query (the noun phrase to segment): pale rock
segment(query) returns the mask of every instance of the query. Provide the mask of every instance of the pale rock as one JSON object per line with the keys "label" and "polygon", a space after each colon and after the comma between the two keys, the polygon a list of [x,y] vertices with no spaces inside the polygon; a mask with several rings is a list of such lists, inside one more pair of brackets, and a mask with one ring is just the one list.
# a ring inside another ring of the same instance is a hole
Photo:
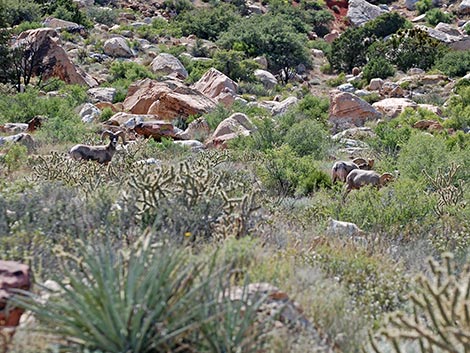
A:
{"label": "pale rock", "polygon": [[378,111],[371,105],[362,99],[351,93],[343,92],[336,90],[330,91],[330,101],[329,122],[334,126],[333,130],[336,132],[344,130],[353,127],[357,127],[364,126],[365,122],[370,121],[375,121],[381,117],[381,113]]}
{"label": "pale rock", "polygon": [[383,79],[379,78],[372,78],[370,82],[368,88],[369,90],[374,91],[380,91],[382,88],[384,82]]}
{"label": "pale rock", "polygon": [[359,228],[356,224],[349,222],[340,221],[332,219],[330,219],[327,227],[326,232],[329,235],[337,236],[342,237],[347,237],[351,238],[352,237],[364,235],[364,231]]}
{"label": "pale rock", "polygon": [[440,117],[444,116],[443,115],[443,112],[441,108],[437,106],[429,104],[418,104],[418,107],[424,109],[425,109],[435,114]]}
{"label": "pale rock", "polygon": [[42,79],[46,80],[52,77],[56,77],[69,84],[75,84],[86,85],[89,87],[95,87],[99,84],[93,77],[86,73],[80,68],[74,65],[64,49],[62,48],[60,39],[57,32],[51,28],[38,28],[20,33],[14,46],[26,45],[25,46],[37,48],[37,52],[39,56],[38,61],[41,67],[33,67],[33,73],[36,74],[41,68]]}
{"label": "pale rock", "polygon": [[268,65],[268,61],[267,61],[266,57],[262,56],[257,56],[259,57],[256,57],[252,60],[254,61],[261,66],[261,69],[266,70],[267,70]]}
{"label": "pale rock", "polygon": [[382,86],[380,93],[384,96],[390,97],[393,98],[401,98],[405,96],[405,92],[403,88],[397,83],[388,81],[385,81]]}
{"label": "pale rock", "polygon": [[84,123],[89,123],[93,122],[98,119],[101,114],[101,112],[97,107],[90,103],[85,103],[83,107],[81,109],[79,113],[79,115]]}
{"label": "pale rock", "polygon": [[128,45],[126,40],[121,37],[114,37],[105,41],[103,48],[105,54],[114,57],[120,57],[129,58],[134,56],[133,52]]}
{"label": "pale rock", "polygon": [[354,93],[356,90],[354,86],[350,83],[345,83],[338,86],[337,89],[343,92],[345,92]]}
{"label": "pale rock", "polygon": [[53,28],[59,30],[65,30],[78,31],[82,29],[84,29],[84,27],[74,22],[64,20],[52,17],[48,17],[41,23],[45,26],[43,27]]}
{"label": "pale rock", "polygon": [[407,74],[412,76],[417,75],[421,75],[425,74],[425,71],[419,68],[410,68],[407,73]]}
{"label": "pale rock", "polygon": [[258,69],[254,71],[254,73],[255,77],[261,82],[266,89],[270,89],[274,88],[277,84],[277,80],[273,74],[268,71],[259,69]]}
{"label": "pale rock", "polygon": [[470,0],[462,0],[457,9],[459,13],[459,14],[463,15],[468,14],[470,13]]}
{"label": "pale rock", "polygon": [[177,77],[185,80],[188,76],[188,72],[178,58],[172,55],[167,53],[161,53],[154,59],[150,65],[151,71],[157,74],[162,74],[167,75],[176,73]]}
{"label": "pale rock", "polygon": [[349,2],[348,11],[346,16],[354,26],[360,26],[374,19],[382,14],[387,12],[379,7],[370,3],[365,0],[350,0]]}
{"label": "pale rock", "polygon": [[368,127],[357,127],[355,128],[350,128],[342,131],[332,136],[332,140],[335,141],[340,141],[344,139],[346,139],[361,140],[361,139],[374,137],[376,136],[372,128]]}
{"label": "pale rock", "polygon": [[213,99],[217,102],[223,103],[226,106],[230,106],[234,102],[237,90],[238,90],[238,84],[227,76],[215,68],[212,68],[206,72],[192,87],[206,96]]}
{"label": "pale rock", "polygon": [[389,118],[395,118],[400,114],[407,108],[411,108],[415,109],[418,107],[417,103],[409,99],[405,98],[388,98],[375,103],[374,102],[372,106]]}
{"label": "pale rock", "polygon": [[449,24],[440,22],[435,27],[436,30],[440,31],[453,36],[461,36],[462,34],[459,29],[456,28]]}
{"label": "pale rock", "polygon": [[274,102],[276,103],[272,109],[271,110],[272,114],[275,116],[280,116],[285,114],[290,108],[298,103],[298,101],[297,97],[292,96],[287,98],[280,102]]}
{"label": "pale rock", "polygon": [[210,133],[210,129],[209,125],[204,117],[199,117],[189,124],[185,131],[176,135],[184,140],[204,140],[208,137]]}
{"label": "pale rock", "polygon": [[217,138],[221,136],[234,133],[235,134],[249,134],[254,130],[254,126],[246,114],[240,113],[233,113],[230,117],[223,120],[217,127],[212,135],[212,139]]}
{"label": "pale rock", "polygon": [[136,81],[129,87],[127,96],[123,104],[124,110],[134,114],[153,114],[157,115],[162,119],[172,119],[178,117],[185,119],[189,116],[207,113],[216,107],[217,102],[198,91],[187,86],[179,80],[168,80],[161,82],[147,78],[147,79]]}
{"label": "pale rock", "polygon": [[115,98],[117,91],[117,89],[112,87],[98,87],[96,88],[92,88],[87,91],[88,94],[91,98],[93,102],[113,102]]}
{"label": "pale rock", "polygon": [[327,43],[331,43],[340,36],[340,33],[338,31],[334,30],[331,31],[331,32],[327,34],[323,37],[324,39]]}
{"label": "pale rock", "polygon": [[322,50],[318,49],[312,49],[311,52],[313,56],[313,57],[318,58],[324,58],[325,56],[324,52]]}
{"label": "pale rock", "polygon": [[203,143],[197,140],[178,140],[173,142],[176,144],[190,148],[193,151],[200,151],[205,149],[206,147]]}

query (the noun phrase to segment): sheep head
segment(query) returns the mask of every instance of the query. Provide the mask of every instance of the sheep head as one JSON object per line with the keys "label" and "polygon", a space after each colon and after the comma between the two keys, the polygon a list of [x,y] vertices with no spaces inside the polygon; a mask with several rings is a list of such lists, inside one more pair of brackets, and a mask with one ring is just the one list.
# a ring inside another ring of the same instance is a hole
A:
{"label": "sheep head", "polygon": [[379,182],[382,186],[389,182],[394,180],[394,176],[390,173],[385,173],[380,176],[380,182]]}
{"label": "sheep head", "polygon": [[124,131],[118,131],[117,133],[113,133],[113,132],[109,130],[105,130],[102,134],[101,137],[102,141],[106,136],[109,136],[111,146],[116,147],[119,137],[121,137],[123,145],[124,144],[126,143],[125,139],[125,135]]}

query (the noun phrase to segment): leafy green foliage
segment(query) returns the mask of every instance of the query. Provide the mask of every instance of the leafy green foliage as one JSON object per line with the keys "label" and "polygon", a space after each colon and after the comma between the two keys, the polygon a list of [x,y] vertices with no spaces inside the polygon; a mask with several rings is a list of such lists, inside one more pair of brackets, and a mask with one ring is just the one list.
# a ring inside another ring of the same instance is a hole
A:
{"label": "leafy green foliage", "polygon": [[89,28],[93,27],[91,21],[87,18],[86,14],[79,9],[77,3],[66,0],[55,0],[45,3],[44,10],[46,14],[55,17],[68,21],[71,21]]}
{"label": "leafy green foliage", "polygon": [[428,23],[432,26],[436,26],[439,23],[451,23],[453,19],[453,15],[449,13],[446,13],[437,8],[435,8],[426,12],[426,16],[425,18]]}
{"label": "leafy green foliage", "polygon": [[191,347],[198,351],[203,351],[209,347],[232,351],[243,346],[246,352],[255,352],[265,345],[264,335],[269,327],[267,318],[263,320],[264,326],[257,321],[257,310],[265,300],[265,296],[248,297],[248,293],[244,292],[238,303],[232,302],[229,295],[231,287],[227,284],[228,270],[217,270],[208,263],[187,260],[188,252],[163,245],[158,247],[152,246],[149,237],[142,237],[129,250],[116,251],[110,244],[89,246],[79,242],[80,257],[63,254],[62,264],[66,280],[58,278],[59,291],[48,289],[49,299],[47,303],[34,296],[18,297],[18,302],[33,312],[44,325],[44,329],[67,339],[70,345],[95,351],[122,352],[176,351],[183,348]]}
{"label": "leafy green foliage", "polygon": [[444,126],[450,128],[464,130],[470,128],[470,87],[462,84],[458,90],[458,95],[452,96],[450,99],[448,107],[449,118],[444,122]]}
{"label": "leafy green foliage", "polygon": [[225,3],[221,3],[217,6],[208,8],[200,8],[189,11],[182,12],[176,19],[177,22],[182,31],[183,35],[188,35],[193,34],[202,39],[217,40],[221,34],[227,31],[231,24],[238,22],[240,20],[240,16],[237,12],[235,6]]}
{"label": "leafy green foliage", "polygon": [[424,14],[428,12],[433,7],[433,3],[432,0],[420,0],[415,4],[416,10],[417,10],[419,14]]}
{"label": "leafy green foliage", "polygon": [[364,67],[362,71],[364,79],[368,82],[374,78],[380,78],[384,79],[395,74],[395,70],[392,64],[383,57],[378,57],[370,60]]}
{"label": "leafy green foliage", "polygon": [[116,10],[109,8],[108,8],[91,7],[87,9],[87,14],[89,18],[98,23],[100,23],[106,25],[110,27],[116,24],[118,13]]}
{"label": "leafy green foliage", "polygon": [[41,14],[41,6],[35,2],[24,0],[15,1],[11,0],[2,0],[2,4],[0,6],[0,19],[1,17],[0,24],[3,22],[6,24],[1,26],[0,27],[5,27],[14,26],[22,23],[23,22],[36,22],[40,20]]}
{"label": "leafy green foliage", "polygon": [[322,187],[331,187],[331,182],[330,177],[325,173],[314,166],[310,157],[298,157],[288,145],[284,145],[277,149],[266,151],[266,161],[259,167],[259,172],[261,180],[266,188],[275,195],[293,196],[294,195],[299,196],[308,195]]}
{"label": "leafy green foliage", "polygon": [[322,159],[326,154],[329,138],[328,132],[324,128],[322,124],[313,120],[307,120],[307,119],[295,124],[288,130],[284,140],[286,144],[288,144],[296,154],[302,157],[305,156],[311,156],[315,159]]}
{"label": "leafy green foliage", "polygon": [[436,61],[435,67],[447,75],[453,77],[461,77],[465,75],[470,69],[470,53],[467,51],[450,51],[443,56],[438,58]]}
{"label": "leafy green foliage", "polygon": [[289,19],[284,15],[267,15],[262,16],[258,15],[251,16],[235,23],[221,36],[218,42],[223,48],[244,51],[251,57],[264,56],[267,58],[270,71],[277,73],[282,71],[284,82],[288,82],[291,70],[300,64],[305,64],[309,65],[310,61],[308,51],[304,44],[305,40],[305,36],[296,32],[295,28]]}
{"label": "leafy green foliage", "polygon": [[27,158],[27,147],[17,143],[11,146],[8,150],[4,157],[4,161],[8,172],[11,172],[18,169],[26,162]]}

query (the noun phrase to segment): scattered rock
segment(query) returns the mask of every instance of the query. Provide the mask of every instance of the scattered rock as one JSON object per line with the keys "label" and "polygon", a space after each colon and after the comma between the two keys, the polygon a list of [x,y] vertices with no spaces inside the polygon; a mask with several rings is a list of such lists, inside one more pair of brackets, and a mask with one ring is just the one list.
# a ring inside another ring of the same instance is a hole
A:
{"label": "scattered rock", "polygon": [[208,137],[210,133],[210,129],[209,125],[204,117],[199,117],[189,124],[187,128],[184,132],[178,134],[178,137],[184,140],[199,140],[204,141]]}
{"label": "scattered rock", "polygon": [[227,76],[215,68],[212,68],[206,72],[193,86],[194,89],[213,99],[217,102],[225,103],[224,106],[230,106],[234,102],[237,90],[238,90],[238,84]]}
{"label": "scattered rock", "polygon": [[442,125],[438,122],[433,120],[420,120],[413,124],[412,128],[416,128],[421,130],[440,131],[444,129]]}
{"label": "scattered rock", "polygon": [[87,91],[88,94],[93,102],[108,102],[112,103],[114,101],[117,91],[118,90],[112,87],[99,87],[97,88],[92,88]]}
{"label": "scattered rock", "polygon": [[376,91],[380,91],[382,88],[384,82],[383,79],[379,78],[372,78],[370,82],[368,88],[369,90]]}
{"label": "scattered rock", "polygon": [[417,103],[409,99],[403,98],[388,98],[372,104],[372,106],[389,118],[395,118],[400,114],[407,108],[411,108],[415,109],[418,107]]}
{"label": "scattered rock", "polygon": [[380,112],[371,105],[362,99],[351,93],[336,91],[338,90],[333,90],[330,94],[330,102],[329,121],[333,126],[334,133],[340,131],[353,127],[357,127],[364,126],[366,121],[374,121],[380,118],[381,116]]}
{"label": "scattered rock", "polygon": [[101,114],[101,111],[94,105],[90,103],[85,103],[81,110],[80,109],[79,115],[84,123],[91,123],[98,119]]}
{"label": "scattered rock", "polygon": [[147,78],[147,79],[137,81],[129,87],[127,96],[123,104],[125,110],[133,114],[153,114],[157,115],[162,119],[172,119],[178,117],[185,119],[191,115],[197,115],[207,113],[216,107],[216,102],[203,94],[197,90],[188,87],[180,81],[176,80],[168,80],[161,82]]}
{"label": "scattered rock", "polygon": [[266,89],[272,89],[278,84],[277,80],[274,75],[270,73],[271,72],[265,70],[257,69],[254,73],[255,77],[261,82]]}
{"label": "scattered rock", "polygon": [[162,137],[175,139],[176,133],[173,124],[169,122],[158,120],[143,122],[136,124],[133,130],[139,135],[148,138],[152,138],[158,141],[160,141]]}
{"label": "scattered rock", "polygon": [[217,127],[213,133],[212,138],[216,138],[225,135],[233,133],[238,134],[249,134],[254,130],[254,126],[246,114],[240,113],[233,113],[230,117],[223,120]]}
{"label": "scattered rock", "polygon": [[152,72],[159,74],[169,75],[170,74],[176,74],[177,77],[184,80],[188,77],[188,73],[180,61],[174,56],[170,54],[166,53],[162,53],[155,57],[150,65]]}
{"label": "scattered rock", "polygon": [[120,57],[129,58],[134,56],[133,52],[128,45],[126,40],[121,37],[114,37],[105,41],[103,48],[105,54],[114,57]]}
{"label": "scattered rock", "polygon": [[354,26],[360,26],[386,12],[386,11],[377,6],[370,3],[365,0],[350,0],[347,13],[347,17]]}

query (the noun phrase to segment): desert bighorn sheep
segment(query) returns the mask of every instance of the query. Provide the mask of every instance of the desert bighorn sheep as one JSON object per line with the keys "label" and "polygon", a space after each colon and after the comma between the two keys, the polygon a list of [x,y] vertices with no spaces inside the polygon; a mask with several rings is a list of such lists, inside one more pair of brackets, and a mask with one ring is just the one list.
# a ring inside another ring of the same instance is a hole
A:
{"label": "desert bighorn sheep", "polygon": [[114,133],[106,129],[101,136],[102,140],[105,136],[109,136],[110,140],[109,144],[107,145],[90,146],[81,144],[76,145],[70,149],[69,153],[72,158],[76,160],[92,160],[96,161],[101,164],[105,164],[110,162],[116,150],[117,143],[120,136],[125,144],[124,132],[120,131],[116,133]]}
{"label": "desert bighorn sheep", "polygon": [[332,182],[334,183],[338,180],[345,182],[348,174],[354,169],[371,170],[374,164],[374,160],[366,160],[362,158],[357,158],[351,161],[339,161],[335,162],[332,168]]}
{"label": "desert bighorn sheep", "polygon": [[385,173],[381,175],[374,171],[355,169],[350,172],[347,176],[346,180],[345,189],[346,194],[355,189],[359,189],[366,185],[373,185],[379,188],[380,187],[385,185],[389,181],[394,179],[393,175],[389,173]]}

